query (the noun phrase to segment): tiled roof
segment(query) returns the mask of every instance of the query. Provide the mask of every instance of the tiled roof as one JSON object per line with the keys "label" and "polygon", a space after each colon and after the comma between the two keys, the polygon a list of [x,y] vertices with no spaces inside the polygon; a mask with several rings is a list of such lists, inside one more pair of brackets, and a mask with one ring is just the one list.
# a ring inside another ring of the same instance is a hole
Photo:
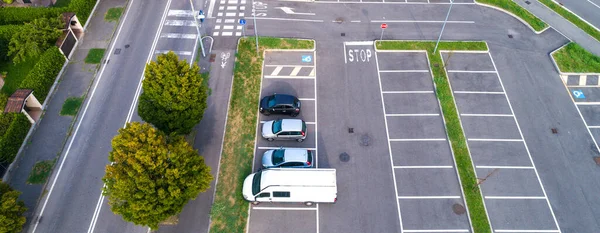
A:
{"label": "tiled roof", "polygon": [[18,89],[10,96],[7,103],[4,111],[5,113],[14,112],[21,112],[25,103],[25,101],[33,91],[34,90],[28,89]]}

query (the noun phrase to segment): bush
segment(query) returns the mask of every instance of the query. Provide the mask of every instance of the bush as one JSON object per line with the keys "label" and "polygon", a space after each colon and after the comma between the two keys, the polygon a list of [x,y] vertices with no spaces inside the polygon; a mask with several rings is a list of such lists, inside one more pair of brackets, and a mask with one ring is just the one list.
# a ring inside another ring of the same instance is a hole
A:
{"label": "bush", "polygon": [[23,214],[26,210],[25,206],[23,201],[18,200],[20,192],[14,190],[7,184],[3,182],[0,182],[0,232],[5,233],[17,233],[22,231],[22,228],[26,221],[26,219]]}
{"label": "bush", "polygon": [[68,6],[68,10],[72,12],[75,12],[77,17],[80,21],[81,25],[85,25],[85,24],[91,13],[97,1],[98,0],[72,0]]}
{"label": "bush", "polygon": [[15,34],[19,31],[22,26],[20,25],[3,25],[1,26],[0,27],[0,61],[7,60],[9,60],[8,51],[8,47],[10,40],[14,34]]}
{"label": "bush", "polygon": [[7,103],[9,97],[8,95],[4,93],[0,93],[0,112],[4,112],[2,111],[4,110]]}
{"label": "bush", "polygon": [[34,7],[5,7],[0,9],[0,25],[7,25],[11,24],[20,25],[27,23],[39,18],[51,18],[56,17],[62,13],[67,11],[67,8],[56,8]]}
{"label": "bush", "polygon": [[19,87],[23,89],[33,89],[35,97],[41,102],[43,102],[47,96],[49,90],[53,84],[65,61],[65,57],[59,50],[57,47],[54,46],[44,52],[41,57],[39,61],[22,82]]}
{"label": "bush", "polygon": [[13,0],[2,0],[4,3],[11,4],[13,3]]}
{"label": "bush", "polygon": [[[1,117],[11,117],[13,118],[10,124],[6,129],[4,134],[0,136],[0,160],[9,163],[11,163],[14,159],[31,126],[31,124],[25,115],[21,113],[3,113]],[[0,126],[1,131],[3,126]]]}

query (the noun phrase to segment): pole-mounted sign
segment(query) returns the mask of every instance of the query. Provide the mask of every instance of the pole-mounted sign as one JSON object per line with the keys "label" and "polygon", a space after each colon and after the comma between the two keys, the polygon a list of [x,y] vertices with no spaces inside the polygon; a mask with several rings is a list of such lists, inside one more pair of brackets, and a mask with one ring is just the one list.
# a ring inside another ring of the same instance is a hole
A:
{"label": "pole-mounted sign", "polygon": [[382,31],[381,32],[380,40],[382,40],[384,31],[387,27],[387,24],[386,23],[382,23],[380,27],[381,27]]}

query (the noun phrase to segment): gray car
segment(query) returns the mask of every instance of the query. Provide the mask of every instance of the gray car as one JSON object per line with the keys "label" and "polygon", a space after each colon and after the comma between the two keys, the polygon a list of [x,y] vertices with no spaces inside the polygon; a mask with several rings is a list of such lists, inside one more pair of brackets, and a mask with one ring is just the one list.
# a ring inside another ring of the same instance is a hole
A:
{"label": "gray car", "polygon": [[295,140],[301,143],[306,137],[306,133],[307,129],[306,124],[303,120],[295,119],[279,119],[277,120],[268,121],[263,124],[262,131],[262,137],[269,141],[278,140]]}
{"label": "gray car", "polygon": [[286,167],[295,168],[309,168],[313,167],[313,158],[314,152],[310,150],[302,149],[278,149],[274,150],[267,150],[263,155],[262,160],[262,164],[264,168]]}

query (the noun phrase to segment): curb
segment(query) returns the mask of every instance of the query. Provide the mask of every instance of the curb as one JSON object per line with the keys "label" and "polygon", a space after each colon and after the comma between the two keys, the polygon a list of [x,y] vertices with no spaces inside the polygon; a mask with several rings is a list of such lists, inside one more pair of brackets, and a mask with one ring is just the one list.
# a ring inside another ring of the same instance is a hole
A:
{"label": "curb", "polygon": [[[561,14],[557,12],[552,9],[547,5],[541,2],[540,3],[540,4],[547,8],[550,11],[561,17],[561,18],[565,20],[578,29],[582,31],[587,35],[593,39],[598,42],[600,42],[598,39],[588,33],[583,29],[577,25],[573,22],[566,18]],[[581,17],[565,7],[553,0],[550,0],[554,3],[560,6],[561,8],[574,15],[579,19],[593,28],[597,31],[600,31],[600,29],[597,28],[593,25]],[[559,32],[561,34],[567,38],[572,41],[570,38]]]}
{"label": "curb", "polygon": [[[547,26],[543,29],[540,31],[536,31],[534,28],[521,18],[514,14],[513,13],[501,8],[495,6],[477,2],[476,0],[475,3],[476,4],[480,6],[492,8],[503,12],[512,16],[520,21],[533,31],[534,33],[539,35],[540,34],[544,32],[548,29],[552,27],[551,26],[540,18],[540,20],[544,22]],[[522,8],[533,15],[530,11],[521,6],[521,8]]]}
{"label": "curb", "polygon": [[560,76],[569,75],[599,75],[600,77],[600,73],[580,72],[582,73],[574,72],[565,72],[561,71],[553,55],[558,51],[566,46],[571,43],[576,43],[571,41],[567,43],[556,49],[551,52],[550,53],[549,55],[555,68],[559,74]]}

